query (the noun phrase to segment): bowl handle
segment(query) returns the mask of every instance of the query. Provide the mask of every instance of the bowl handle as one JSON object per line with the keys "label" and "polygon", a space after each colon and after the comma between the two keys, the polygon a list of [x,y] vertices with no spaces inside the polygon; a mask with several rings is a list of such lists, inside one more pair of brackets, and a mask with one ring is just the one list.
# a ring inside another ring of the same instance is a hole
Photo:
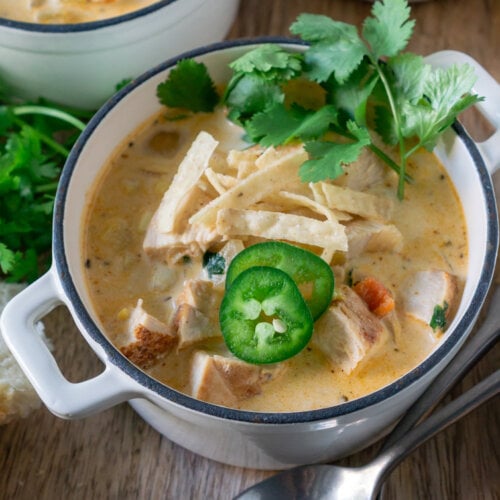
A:
{"label": "bowl handle", "polygon": [[43,402],[51,412],[62,418],[77,418],[87,416],[138,396],[138,391],[134,389],[111,363],[107,364],[103,372],[95,377],[79,383],[69,382],[62,374],[51,352],[36,330],[35,323],[58,305],[64,303],[65,296],[60,288],[54,271],[51,270],[44,275],[13,298],[5,307],[0,320],[0,330],[10,350]]}
{"label": "bowl handle", "polygon": [[500,168],[500,85],[491,74],[486,71],[478,62],[468,55],[458,51],[446,50],[429,55],[424,59],[431,65],[445,68],[455,64],[468,64],[473,67],[477,76],[477,80],[473,88],[474,93],[485,97],[484,101],[477,104],[476,106],[481,113],[491,124],[495,128],[495,132],[485,141],[477,144],[491,174]]}

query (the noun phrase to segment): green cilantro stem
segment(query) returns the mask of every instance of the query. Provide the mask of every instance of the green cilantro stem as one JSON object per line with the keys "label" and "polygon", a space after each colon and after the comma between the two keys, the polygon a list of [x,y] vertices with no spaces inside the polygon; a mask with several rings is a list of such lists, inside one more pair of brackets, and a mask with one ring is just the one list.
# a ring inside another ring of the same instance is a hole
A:
{"label": "green cilantro stem", "polygon": [[405,153],[405,157],[406,159],[412,156],[413,152],[414,154],[418,149],[422,147],[422,143],[420,142],[417,143],[417,144]]}
{"label": "green cilantro stem", "polygon": [[69,150],[53,139],[47,135],[38,131],[38,130],[28,124],[23,120],[19,118],[14,118],[14,123],[21,127],[25,127],[30,130],[33,134],[37,136],[40,141],[44,143],[58,153],[67,158],[69,154]]}
{"label": "green cilantro stem", "polygon": [[[396,162],[375,144],[371,143],[367,147],[377,156],[388,165],[391,169],[397,173],[400,177],[403,176],[406,182],[411,182],[413,178],[406,173],[402,174],[400,165]],[[332,125],[331,130],[337,134],[350,139],[355,139],[352,134],[350,134],[343,129],[339,127]]]}
{"label": "green cilantro stem", "polygon": [[86,125],[82,121],[66,112],[55,108],[50,108],[45,106],[33,105],[24,105],[22,106],[16,106],[12,108],[13,114],[19,116],[29,114],[35,114],[44,115],[59,119],[66,122],[81,131],[83,131]]}
{"label": "green cilantro stem", "polygon": [[411,176],[407,172],[401,173],[401,166],[393,160],[382,150],[375,145],[371,143],[368,148],[383,161],[393,170],[401,177],[403,177],[405,182],[412,182],[413,180]]}
{"label": "green cilantro stem", "polygon": [[400,157],[401,162],[399,166],[398,197],[401,201],[404,197],[404,190],[406,171],[406,151],[404,138],[401,127],[400,119],[390,85],[377,59],[370,54],[369,57],[384,87],[394,121],[395,128],[398,138]]}
{"label": "green cilantro stem", "polygon": [[53,193],[57,190],[58,182],[52,182],[54,183],[49,183],[42,185],[36,187],[35,192],[38,193],[45,193],[50,192],[48,193]]}

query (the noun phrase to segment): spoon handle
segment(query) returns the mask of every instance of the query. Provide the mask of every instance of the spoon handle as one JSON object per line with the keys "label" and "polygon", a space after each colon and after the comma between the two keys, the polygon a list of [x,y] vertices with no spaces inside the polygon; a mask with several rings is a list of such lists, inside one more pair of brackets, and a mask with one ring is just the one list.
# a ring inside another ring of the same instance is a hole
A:
{"label": "spoon handle", "polygon": [[490,301],[486,318],[478,330],[445,368],[436,378],[429,387],[417,401],[408,411],[385,440],[380,450],[381,454],[403,437],[412,428],[429,414],[444,397],[470,370],[495,344],[500,334],[500,285],[495,290]]}
{"label": "spoon handle", "polygon": [[384,479],[398,464],[420,445],[496,395],[500,392],[500,370],[498,370],[442,408],[438,410],[421,423],[411,430],[396,443],[387,449],[366,467],[373,470],[379,469],[377,484],[372,498],[375,498]]}

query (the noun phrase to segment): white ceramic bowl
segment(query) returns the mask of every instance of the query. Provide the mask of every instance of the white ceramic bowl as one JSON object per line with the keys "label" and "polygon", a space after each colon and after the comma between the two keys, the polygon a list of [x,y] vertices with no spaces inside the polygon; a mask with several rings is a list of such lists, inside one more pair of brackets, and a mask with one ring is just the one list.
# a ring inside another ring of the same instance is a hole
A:
{"label": "white ceramic bowl", "polygon": [[2,79],[19,97],[34,99],[42,96],[61,104],[88,109],[96,109],[115,92],[117,84],[126,79],[134,78],[155,65],[182,52],[207,44],[222,40],[229,31],[237,12],[239,0],[159,0],[155,4],[124,15],[100,21],[75,24],[41,24],[18,22],[0,18],[0,72]]}
{"label": "white ceramic bowl", "polygon": [[[99,329],[85,286],[82,252],[82,216],[89,192],[102,166],[118,144],[142,122],[160,109],[154,91],[178,59],[173,59],[146,73],[114,97],[100,109],[78,141],[63,172],[56,200],[54,226],[53,265],[50,271],[10,302],[3,313],[0,326],[8,345],[47,407],[56,415],[66,418],[83,417],[127,400],[143,418],[164,435],[183,446],[207,457],[234,465],[256,468],[279,469],[299,464],[332,460],[353,452],[378,439],[410,405],[454,355],[466,338],[476,319],[492,279],[498,246],[498,226],[496,204],[490,175],[500,164],[499,130],[484,144],[475,144],[458,124],[446,134],[436,151],[456,186],[464,207],[470,242],[470,262],[464,294],[456,316],[439,346],[416,368],[391,384],[364,397],[328,408],[294,413],[260,413],[230,409],[199,401],[169,388],[148,376],[118,352]],[[104,372],[92,379],[76,384],[70,383],[62,376],[50,352],[36,334],[34,323],[60,302],[66,304],[86,340],[106,366]],[[442,65],[466,61],[475,66],[479,78],[475,91],[488,99],[479,109],[500,129],[500,87],[477,63],[461,53],[445,52],[429,57],[431,63]],[[240,41],[216,45],[187,54],[207,63],[210,72],[219,82],[228,78],[227,63],[253,47],[252,43]],[[289,47],[301,50],[300,46],[289,43]]]}

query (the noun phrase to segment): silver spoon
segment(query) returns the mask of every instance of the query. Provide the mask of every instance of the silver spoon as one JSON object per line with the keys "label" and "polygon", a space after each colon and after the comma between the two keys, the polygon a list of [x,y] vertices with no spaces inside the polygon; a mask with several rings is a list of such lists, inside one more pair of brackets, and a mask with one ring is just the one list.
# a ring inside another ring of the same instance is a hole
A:
{"label": "silver spoon", "polygon": [[500,330],[500,287],[496,288],[490,303],[488,317],[478,331],[468,343],[440,374],[429,388],[410,409],[388,438],[379,455],[371,462],[361,467],[352,468],[318,464],[302,466],[284,471],[251,487],[235,498],[241,500],[277,500],[281,499],[294,500],[358,500],[375,499],[387,475],[415,449],[433,436],[499,393],[500,389],[500,369],[413,428],[413,425],[420,420],[433,408],[477,360],[481,358],[497,340]]}

